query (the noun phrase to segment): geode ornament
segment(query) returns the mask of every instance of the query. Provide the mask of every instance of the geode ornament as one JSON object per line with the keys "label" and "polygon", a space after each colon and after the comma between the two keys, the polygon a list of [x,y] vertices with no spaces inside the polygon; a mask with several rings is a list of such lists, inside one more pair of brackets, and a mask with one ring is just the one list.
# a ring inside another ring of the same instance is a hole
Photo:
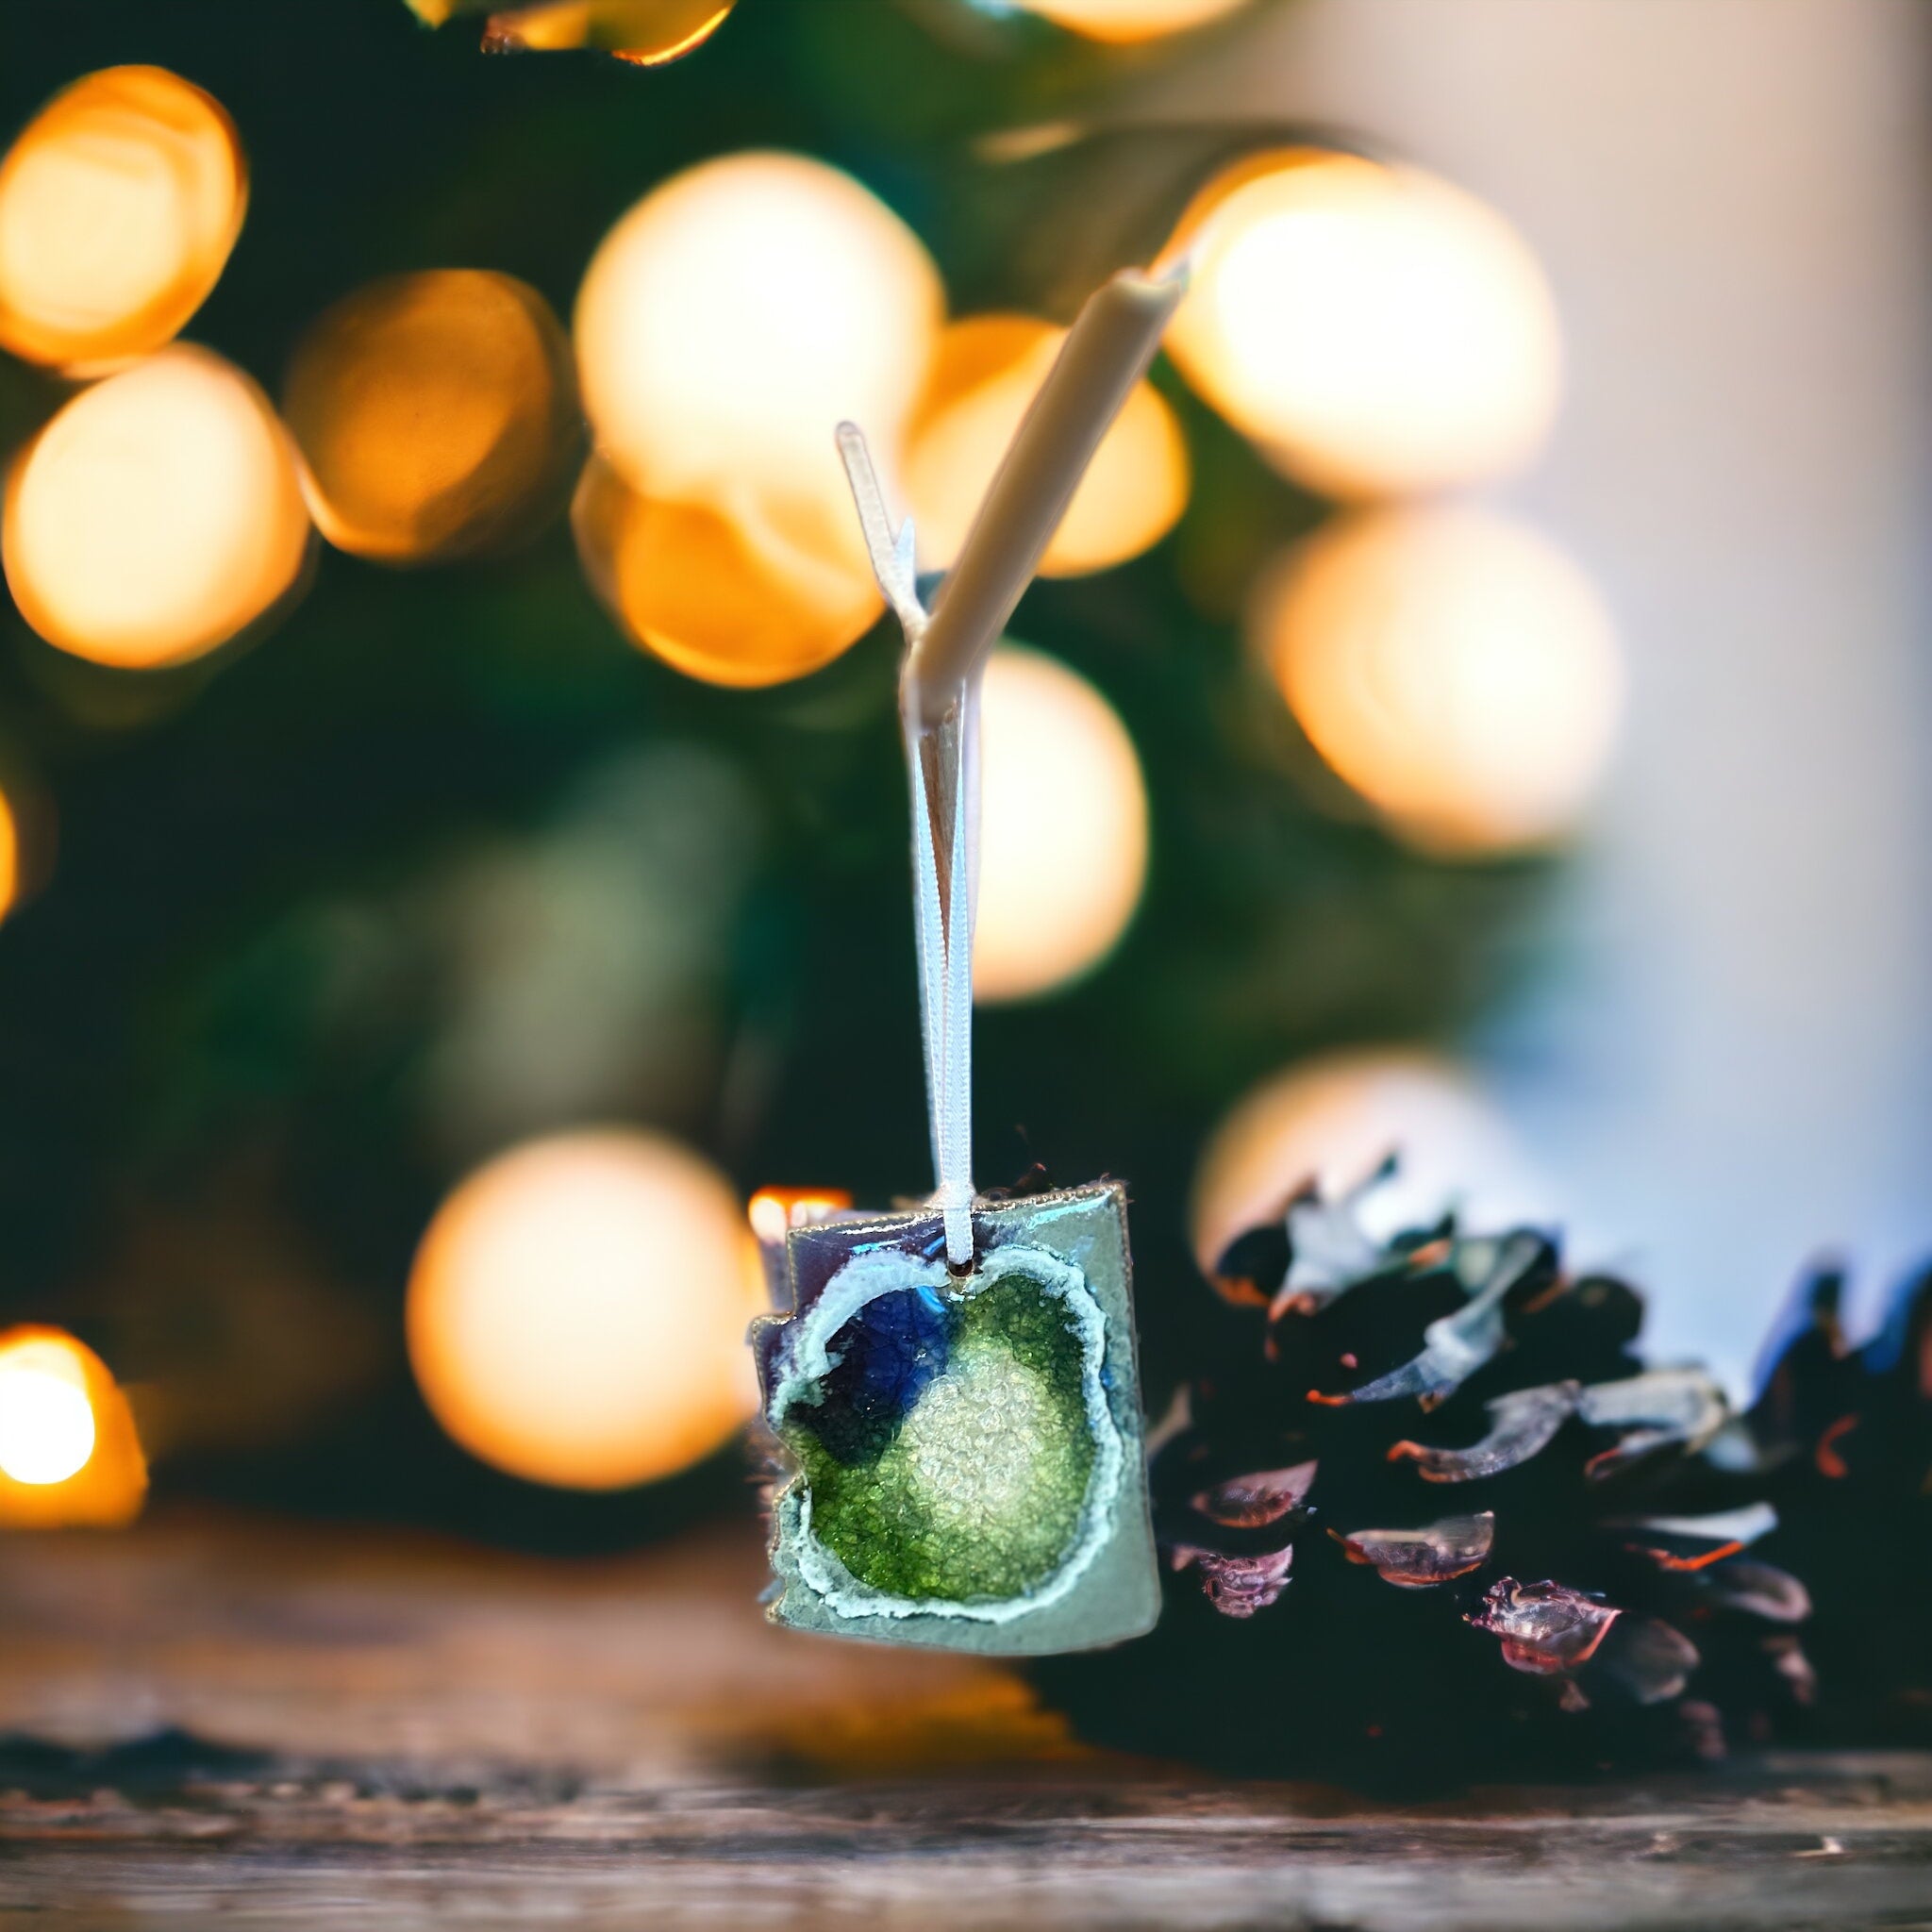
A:
{"label": "geode ornament", "polygon": [[773,1620],[794,1627],[879,1641],[1016,1656],[1104,1646],[1148,1631],[1160,1606],[1146,1485],[1123,1188],[1108,1183],[974,1208],[974,1267],[963,1276],[948,1271],[941,1218],[931,1210],[831,1221],[790,1231],[786,1250],[791,1311],[754,1324],[765,1422],[787,1471],[772,1498]]}

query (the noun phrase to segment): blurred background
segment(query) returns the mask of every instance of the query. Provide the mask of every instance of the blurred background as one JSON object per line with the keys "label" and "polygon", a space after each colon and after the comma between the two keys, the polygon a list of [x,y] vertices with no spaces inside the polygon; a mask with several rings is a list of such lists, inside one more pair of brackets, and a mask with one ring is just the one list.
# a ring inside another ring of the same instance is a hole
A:
{"label": "blurred background", "polygon": [[551,0],[489,14],[441,0],[11,0],[0,39],[0,428],[8,451],[0,676],[0,1523],[124,1522],[157,1489],[566,1549],[617,1546],[746,1500],[744,1322],[764,1298],[757,1240],[829,1203],[881,1204],[928,1187],[895,662],[829,438],[841,415],[862,422],[939,572],[1079,303],[1113,268],[1187,252],[1195,279],[1160,360],[1108,438],[990,674],[976,1078],[978,1180],[1128,1178],[1152,1399],[1184,1363],[1206,1256],[1310,1174],[1345,1185],[1398,1143],[1407,1162],[1381,1214],[1537,1215],[1649,1291],[1654,1353],[1707,1357],[1739,1390],[1786,1282],[1819,1251],[1845,1253],[1872,1300],[1932,1238],[1932,842],[1927,840],[1927,25],[1909,0],[1707,0],[1695,8],[1497,0]]}

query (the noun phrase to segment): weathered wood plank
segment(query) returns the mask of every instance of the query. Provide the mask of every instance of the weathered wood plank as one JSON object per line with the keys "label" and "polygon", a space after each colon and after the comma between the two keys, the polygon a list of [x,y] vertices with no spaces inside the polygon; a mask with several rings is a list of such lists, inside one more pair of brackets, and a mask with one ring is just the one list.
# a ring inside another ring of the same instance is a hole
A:
{"label": "weathered wood plank", "polygon": [[527,1925],[940,1928],[1357,1927],[1367,1932],[1610,1932],[1610,1928],[1932,1927],[1932,1758],[1906,1754],[1763,1758],[1711,1778],[1557,1790],[1490,1791],[1406,1810],[1308,1786],[1224,1783],[1078,1750],[1007,1671],[980,1662],[818,1642],[764,1625],[752,1602],[760,1570],[749,1524],[612,1563],[548,1563],[377,1535],[166,1516],[124,1538],[0,1541],[0,1924],[331,1926]]}

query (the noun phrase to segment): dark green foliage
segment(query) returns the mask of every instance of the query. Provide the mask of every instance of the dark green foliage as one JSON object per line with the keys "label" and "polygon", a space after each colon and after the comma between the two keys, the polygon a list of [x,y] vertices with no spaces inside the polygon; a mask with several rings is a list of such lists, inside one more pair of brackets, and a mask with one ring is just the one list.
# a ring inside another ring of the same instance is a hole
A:
{"label": "dark green foliage", "polygon": [[[244,1208],[383,1345],[338,1352],[323,1321],[304,1353],[322,1396],[284,1449],[211,1427],[178,1439],[160,1478],[299,1507],[400,1512],[544,1541],[625,1541],[653,1519],[633,1498],[571,1500],[508,1484],[442,1444],[409,1388],[397,1317],[411,1250],[438,1198],[472,1161],[518,1135],[596,1117],[662,1124],[721,1159],[741,1184],[829,1184],[884,1202],[927,1182],[902,762],[885,628],[811,680],[761,694],[704,689],[644,658],[619,637],[584,589],[566,530],[554,526],[511,559],[408,575],[325,554],[309,596],[277,631],[233,658],[138,679],[77,664],[0,620],[0,769],[28,774],[56,808],[60,841],[50,887],[0,928],[0,1312],[80,1323],[132,1379],[249,1373],[224,1270],[192,1262]],[[252,163],[250,216],[226,275],[190,330],[276,389],[290,345],[325,305],[374,275],[438,264],[499,268],[530,281],[567,317],[580,272],[608,223],[670,171],[737,146],[799,146],[856,171],[927,238],[961,307],[1047,307],[1063,236],[1138,232],[1147,214],[1104,202],[1108,178],[1157,207],[1181,185],[1153,167],[1014,171],[974,144],[978,134],[1096,103],[1124,65],[1032,23],[871,0],[748,3],[696,57],[651,73],[591,56],[483,58],[471,22],[426,33],[397,0],[38,0],[0,8],[0,122],[17,125],[52,90],[94,66],[153,59],[210,89],[235,115]],[[1172,539],[1127,568],[1029,592],[1013,629],[1094,679],[1134,734],[1153,798],[1148,895],[1118,955],[1087,983],[1046,1004],[983,1014],[975,1047],[980,1174],[998,1181],[1037,1158],[1062,1182],[1108,1172],[1132,1178],[1148,1374],[1162,1387],[1196,1318],[1181,1279],[1188,1175],[1204,1131],[1241,1087],[1291,1056],[1348,1041],[1445,1036],[1518,972],[1534,869],[1436,866],[1308,796],[1307,750],[1240,645],[1238,617],[1254,569],[1322,513],[1161,372],[1186,424],[1198,482]],[[594,952],[631,1003],[609,1016],[562,998],[571,1025],[604,1032],[591,1077],[568,1090],[521,980]],[[190,1308],[130,1262],[164,1206],[177,1214],[182,1275],[209,1285]],[[559,913],[588,864],[607,884],[612,938]],[[533,1012],[525,1037],[478,1039],[479,1015]],[[508,1057],[547,1077],[519,1086],[475,1075]],[[48,386],[28,378],[2,416],[27,423]],[[646,974],[619,943],[658,947]],[[625,822],[611,797],[657,800]]]}

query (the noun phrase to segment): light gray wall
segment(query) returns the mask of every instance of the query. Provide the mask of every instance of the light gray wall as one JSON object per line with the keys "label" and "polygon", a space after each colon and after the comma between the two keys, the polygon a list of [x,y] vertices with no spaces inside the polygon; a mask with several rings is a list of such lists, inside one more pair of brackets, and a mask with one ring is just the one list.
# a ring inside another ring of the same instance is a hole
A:
{"label": "light gray wall", "polygon": [[1291,0],[1240,40],[1211,49],[1169,92],[1225,114],[1304,113],[1356,125],[1481,193],[1518,223],[1547,263],[1566,325],[1572,375],[1566,411],[1542,465],[1501,496],[1567,544],[1593,571],[1617,614],[1632,674],[1631,711],[1619,761],[1558,909],[1543,992],[1474,1047],[1594,1253],[1627,1264],[1653,1287],[1654,1340],[1741,1374],[1761,1323],[1806,1256],[1840,1242],[1874,1278],[1932,1240],[1932,828],[1925,774],[1932,725],[1925,631],[1932,305],[1928,298],[1927,17],[1915,0]]}

